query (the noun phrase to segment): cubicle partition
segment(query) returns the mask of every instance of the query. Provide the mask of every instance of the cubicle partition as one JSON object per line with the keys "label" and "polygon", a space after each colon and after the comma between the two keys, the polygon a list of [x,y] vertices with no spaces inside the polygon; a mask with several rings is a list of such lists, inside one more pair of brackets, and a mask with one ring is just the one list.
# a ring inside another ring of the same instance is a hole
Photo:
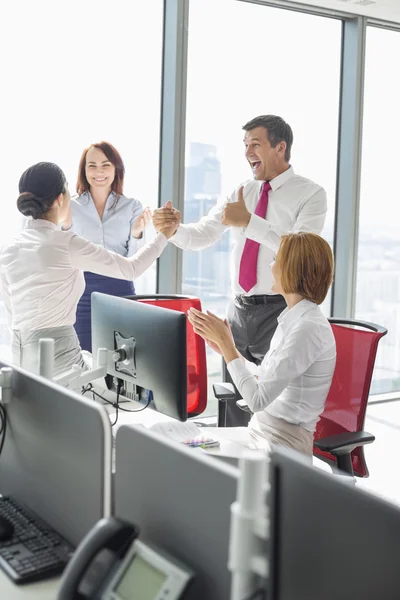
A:
{"label": "cubicle partition", "polygon": [[346,600],[383,598],[387,600],[397,600],[400,596],[400,573],[399,564],[400,542],[400,508],[364,490],[358,489],[343,477],[326,473],[311,466],[301,455],[283,448],[275,448],[271,455],[270,470],[271,492],[269,506],[271,533],[268,557],[270,568],[270,577],[266,590],[268,600],[290,600],[294,598],[313,600]]}
{"label": "cubicle partition", "polygon": [[124,425],[119,429],[116,438],[115,507],[115,516],[139,525],[141,530],[140,539],[166,550],[193,570],[196,577],[194,583],[188,592],[187,600],[220,600],[230,598],[231,575],[228,569],[228,558],[231,514],[230,507],[235,500],[239,473],[238,469],[192,449],[181,446],[143,427]]}

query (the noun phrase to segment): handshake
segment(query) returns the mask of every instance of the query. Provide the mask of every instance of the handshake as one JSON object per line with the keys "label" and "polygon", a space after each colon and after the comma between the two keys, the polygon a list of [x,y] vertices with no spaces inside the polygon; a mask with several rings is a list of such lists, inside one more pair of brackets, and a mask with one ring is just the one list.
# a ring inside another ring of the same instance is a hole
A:
{"label": "handshake", "polygon": [[168,201],[164,207],[157,209],[152,213],[149,207],[146,207],[141,215],[134,220],[131,229],[131,235],[136,239],[140,239],[147,225],[152,218],[153,224],[157,232],[161,232],[168,238],[172,237],[178,228],[181,221],[181,213],[176,209],[172,207],[171,201]]}
{"label": "handshake", "polygon": [[178,210],[172,207],[171,201],[168,201],[164,206],[153,211],[153,225],[157,232],[161,232],[168,238],[172,237],[176,232],[182,219],[181,214]]}

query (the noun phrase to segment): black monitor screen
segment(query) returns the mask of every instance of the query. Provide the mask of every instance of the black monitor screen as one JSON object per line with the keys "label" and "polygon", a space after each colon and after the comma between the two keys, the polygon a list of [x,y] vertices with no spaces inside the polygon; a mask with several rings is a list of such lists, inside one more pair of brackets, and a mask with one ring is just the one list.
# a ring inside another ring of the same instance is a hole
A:
{"label": "black monitor screen", "polygon": [[110,350],[119,350],[121,359],[117,361],[109,355],[107,371],[110,375],[153,392],[153,401],[149,406],[162,413],[182,421],[187,420],[187,373],[186,350],[186,314],[179,312],[123,298],[115,297],[99,293],[92,293],[92,344],[94,360],[100,347]]}
{"label": "black monitor screen", "polygon": [[337,475],[329,474],[307,464],[289,452],[278,450],[271,454],[270,474],[271,486],[271,519],[272,535],[270,553],[271,574],[267,596],[269,600],[363,600],[378,598],[396,600],[400,599],[400,508],[355,488]]}

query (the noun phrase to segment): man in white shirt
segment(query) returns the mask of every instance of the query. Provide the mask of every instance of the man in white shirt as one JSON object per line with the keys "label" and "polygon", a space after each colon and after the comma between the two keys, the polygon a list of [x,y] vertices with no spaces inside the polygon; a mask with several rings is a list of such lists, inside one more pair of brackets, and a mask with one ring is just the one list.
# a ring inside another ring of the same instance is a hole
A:
{"label": "man in white shirt", "polygon": [[[279,246],[281,236],[290,232],[307,232],[322,233],[327,209],[326,192],[321,186],[295,173],[289,162],[293,137],[291,127],[280,117],[273,115],[263,115],[253,119],[243,126],[245,155],[253,173],[253,178],[240,185],[227,201],[218,202],[198,223],[180,225],[170,241],[180,248],[187,250],[201,250],[217,242],[230,226],[234,240],[230,268],[233,297],[228,308],[227,316],[237,348],[246,359],[259,365],[268,351],[272,337],[277,326],[277,317],[287,307],[282,295],[273,293],[271,272],[269,267]],[[155,211],[153,218],[155,228],[160,231],[170,221],[181,216],[168,202],[167,206]],[[247,425],[248,416],[237,409],[234,403],[228,408],[227,425]]]}

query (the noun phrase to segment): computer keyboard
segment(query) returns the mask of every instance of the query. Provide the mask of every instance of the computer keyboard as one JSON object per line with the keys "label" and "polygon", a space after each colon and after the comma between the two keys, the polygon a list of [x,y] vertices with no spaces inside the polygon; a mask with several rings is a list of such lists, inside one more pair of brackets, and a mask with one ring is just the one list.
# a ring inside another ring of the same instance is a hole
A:
{"label": "computer keyboard", "polygon": [[0,541],[0,566],[11,579],[17,584],[27,583],[44,579],[60,574],[73,554],[74,548],[38,517],[31,514],[10,497],[0,497],[0,515],[10,521],[14,527],[14,532],[12,538],[6,541]]}

